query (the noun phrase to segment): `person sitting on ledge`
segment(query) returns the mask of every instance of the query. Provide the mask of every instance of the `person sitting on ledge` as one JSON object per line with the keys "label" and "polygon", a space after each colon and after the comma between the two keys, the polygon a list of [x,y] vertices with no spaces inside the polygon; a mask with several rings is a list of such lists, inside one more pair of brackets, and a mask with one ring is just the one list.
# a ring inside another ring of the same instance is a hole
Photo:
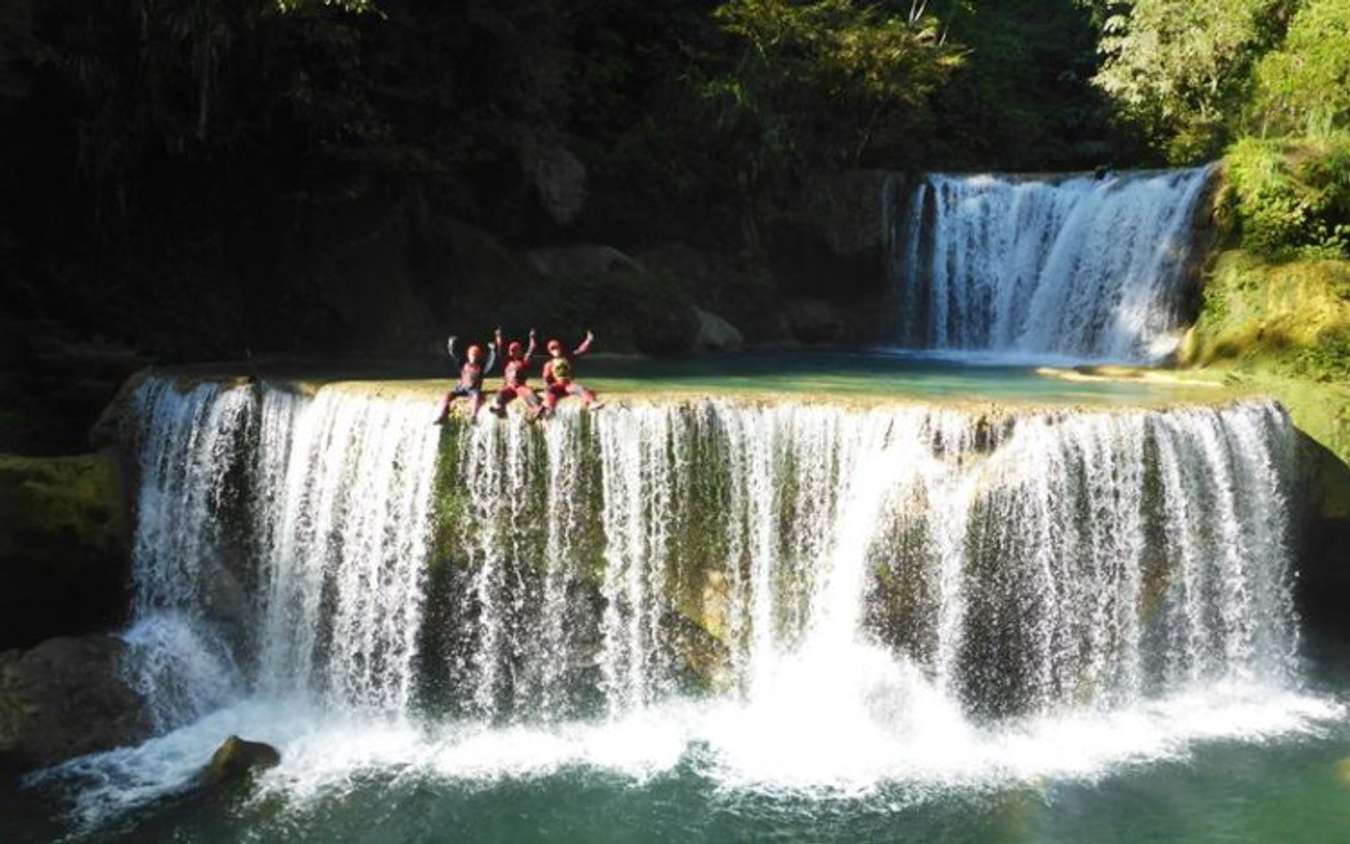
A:
{"label": "person sitting on ledge", "polygon": [[469,418],[471,422],[476,421],[476,416],[484,401],[482,390],[484,377],[489,373],[495,361],[495,350],[489,348],[487,363],[482,364],[483,350],[479,345],[470,345],[466,354],[467,359],[462,365],[455,351],[457,337],[452,335],[448,339],[447,350],[450,357],[460,371],[459,381],[446,395],[441,404],[434,424],[444,424],[448,419],[451,405],[455,399],[462,397],[472,398],[472,407]]}
{"label": "person sitting on ledge", "polygon": [[544,406],[535,413],[552,414],[560,400],[570,395],[577,395],[582,398],[583,406],[592,409],[603,408],[603,402],[596,401],[595,393],[573,379],[574,357],[582,356],[588,352],[594,340],[593,332],[588,331],[583,342],[569,356],[564,350],[562,343],[556,339],[549,339],[547,346],[551,359],[544,365],[543,376],[547,386],[544,398]]}
{"label": "person sitting on ledge", "polygon": [[503,334],[499,327],[495,333],[495,345],[498,356],[505,354],[503,369],[503,385],[497,393],[494,401],[489,410],[500,418],[505,418],[507,405],[516,398],[522,399],[529,409],[529,420],[534,421],[537,417],[541,402],[534,389],[527,385],[529,364],[535,352],[537,343],[535,329],[529,330],[529,344],[526,350],[519,341],[513,340],[503,349]]}

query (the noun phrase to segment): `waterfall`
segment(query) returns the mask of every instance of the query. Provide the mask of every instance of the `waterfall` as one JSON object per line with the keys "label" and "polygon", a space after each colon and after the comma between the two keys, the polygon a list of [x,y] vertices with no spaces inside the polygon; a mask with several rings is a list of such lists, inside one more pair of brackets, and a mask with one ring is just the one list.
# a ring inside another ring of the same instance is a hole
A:
{"label": "waterfall", "polygon": [[1191,222],[1210,176],[1209,167],[1173,171],[1050,179],[983,175],[968,176],[929,174],[912,189],[907,212],[891,220],[889,270],[900,309],[900,343],[920,348],[1043,354],[1128,361],[1154,361],[1173,351],[1184,318],[1185,272],[1191,254]]}
{"label": "waterfall", "polygon": [[[803,692],[832,676],[831,691],[874,713],[883,688],[923,686],[975,721],[1083,709],[1106,711],[1221,681],[1294,683],[1298,632],[1291,596],[1289,478],[1294,431],[1278,405],[1253,399],[1205,408],[986,411],[909,405],[859,407],[721,400],[637,403],[592,414],[568,411],[537,427],[518,419],[432,427],[421,397],[359,385],[323,387],[311,398],[269,385],[179,387],[168,379],[149,379],[136,397],[141,482],[135,563],[137,619],[174,618],[194,636],[138,634],[162,677],[165,655],[191,639],[231,676],[233,689],[307,697],[329,708],[407,716],[448,711],[482,721],[558,721],[591,715],[614,719],[692,694],[754,702]],[[196,699],[177,703],[179,720],[210,703]]]}

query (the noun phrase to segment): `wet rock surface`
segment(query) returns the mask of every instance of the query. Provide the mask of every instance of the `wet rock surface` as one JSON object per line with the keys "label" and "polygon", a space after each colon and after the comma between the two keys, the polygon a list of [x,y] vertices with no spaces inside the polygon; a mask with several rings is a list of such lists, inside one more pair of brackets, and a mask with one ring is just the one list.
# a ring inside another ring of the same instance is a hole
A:
{"label": "wet rock surface", "polygon": [[0,653],[0,768],[11,773],[51,765],[82,755],[140,742],[152,734],[143,697],[129,685],[123,668],[129,646],[122,640],[104,635],[52,638],[27,651],[11,650]]}
{"label": "wet rock surface", "polygon": [[214,753],[201,775],[200,786],[205,789],[217,789],[246,780],[259,771],[280,765],[281,757],[279,751],[269,744],[246,740],[231,734]]}

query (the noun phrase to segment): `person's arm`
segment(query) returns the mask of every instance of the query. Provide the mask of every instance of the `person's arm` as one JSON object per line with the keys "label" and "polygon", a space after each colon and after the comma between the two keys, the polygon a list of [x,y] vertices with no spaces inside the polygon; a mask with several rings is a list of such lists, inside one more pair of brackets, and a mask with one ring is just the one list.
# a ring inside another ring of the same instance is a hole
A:
{"label": "person's arm", "polygon": [[447,347],[447,351],[457,371],[460,367],[460,361],[455,351],[455,346],[457,337],[452,335],[448,338]]}
{"label": "person's arm", "polygon": [[497,356],[496,346],[494,344],[490,344],[488,350],[488,357],[486,362],[482,371],[484,376],[487,376],[491,372]]}
{"label": "person's arm", "polygon": [[588,331],[583,341],[573,352],[573,356],[581,356],[586,354],[589,350],[595,338],[592,332]]}
{"label": "person's arm", "polygon": [[531,328],[529,332],[528,339],[529,340],[522,367],[523,370],[527,370],[530,362],[535,353],[537,345],[537,335],[535,329]]}
{"label": "person's arm", "polygon": [[553,373],[553,361],[550,359],[544,363],[542,374],[543,379],[546,384],[552,385],[555,380]]}

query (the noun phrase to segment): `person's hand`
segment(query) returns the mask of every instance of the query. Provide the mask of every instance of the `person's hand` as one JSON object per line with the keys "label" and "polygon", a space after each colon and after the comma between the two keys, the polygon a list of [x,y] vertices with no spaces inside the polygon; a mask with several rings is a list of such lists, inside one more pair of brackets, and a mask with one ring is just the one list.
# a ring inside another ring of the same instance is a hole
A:
{"label": "person's hand", "polygon": [[503,336],[503,329],[499,326],[495,329],[494,336],[500,340]]}
{"label": "person's hand", "polygon": [[531,328],[528,335],[530,339],[535,339],[537,335],[535,328]]}
{"label": "person's hand", "polygon": [[586,334],[586,342],[593,342],[595,338],[594,334],[589,329]]}

